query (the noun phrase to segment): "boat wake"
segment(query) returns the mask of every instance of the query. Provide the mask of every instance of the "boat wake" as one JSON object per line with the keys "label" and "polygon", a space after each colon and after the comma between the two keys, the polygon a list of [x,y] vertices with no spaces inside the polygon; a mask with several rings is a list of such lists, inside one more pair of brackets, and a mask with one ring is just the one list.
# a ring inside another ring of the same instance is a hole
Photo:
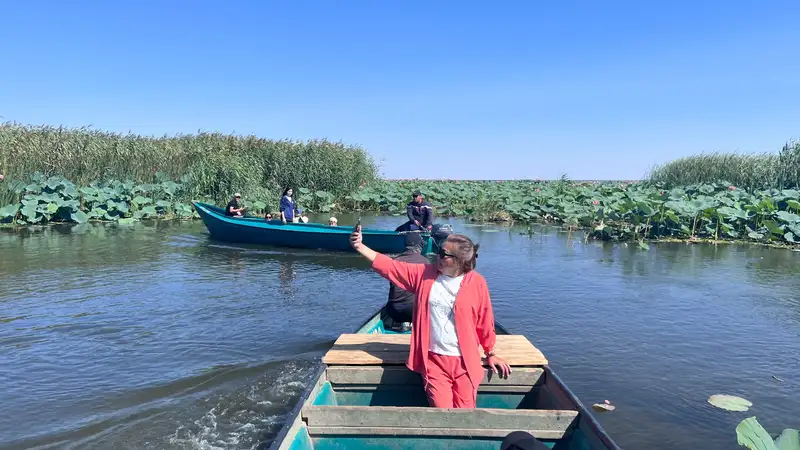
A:
{"label": "boat wake", "polygon": [[170,448],[213,450],[244,449],[260,450],[267,448],[284,423],[287,415],[308,384],[313,382],[312,377],[319,363],[317,360],[295,360],[282,365],[258,378],[255,382],[231,392],[221,393],[194,405],[192,409],[207,408],[206,412],[190,423],[181,425],[166,439]]}

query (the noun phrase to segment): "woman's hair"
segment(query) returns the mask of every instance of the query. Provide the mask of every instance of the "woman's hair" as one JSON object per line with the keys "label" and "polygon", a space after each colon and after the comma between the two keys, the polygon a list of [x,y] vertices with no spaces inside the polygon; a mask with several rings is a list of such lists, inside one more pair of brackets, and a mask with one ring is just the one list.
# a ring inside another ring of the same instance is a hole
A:
{"label": "woman's hair", "polygon": [[290,187],[286,187],[283,192],[282,195],[282,196],[286,196],[288,191],[293,189]]}
{"label": "woman's hair", "polygon": [[478,254],[479,244],[475,244],[469,237],[461,234],[451,234],[446,238],[445,242],[452,242],[456,247],[455,258],[460,265],[462,273],[466,273],[475,269],[476,265],[476,261]]}

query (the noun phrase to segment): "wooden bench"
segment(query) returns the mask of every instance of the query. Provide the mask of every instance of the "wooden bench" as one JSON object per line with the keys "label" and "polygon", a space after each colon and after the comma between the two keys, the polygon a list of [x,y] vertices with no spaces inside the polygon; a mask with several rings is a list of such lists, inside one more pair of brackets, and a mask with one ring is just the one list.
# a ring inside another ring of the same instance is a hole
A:
{"label": "wooden bench", "polygon": [[305,406],[301,412],[302,418],[305,422],[311,437],[356,435],[375,436],[429,436],[502,438],[514,431],[526,431],[540,439],[561,439],[575,423],[579,412],[568,410],[513,410],[484,408],[468,409],[452,409],[421,407],[340,406]]}
{"label": "wooden bench", "polygon": [[[329,366],[344,365],[404,365],[408,357],[410,338],[409,334],[342,334],[323,358],[323,362]],[[543,366],[548,364],[547,358],[522,335],[498,335],[495,347],[496,354],[503,359],[511,366]],[[476,349],[479,354],[483,356],[482,350]]]}

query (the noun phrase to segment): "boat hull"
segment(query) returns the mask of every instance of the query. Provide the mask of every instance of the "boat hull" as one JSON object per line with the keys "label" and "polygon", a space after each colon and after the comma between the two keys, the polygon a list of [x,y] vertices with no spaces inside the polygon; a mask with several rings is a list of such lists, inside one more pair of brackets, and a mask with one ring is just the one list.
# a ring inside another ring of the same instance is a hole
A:
{"label": "boat hull", "polygon": [[[352,229],[346,226],[338,227],[312,223],[282,223],[278,220],[267,221],[263,219],[252,217],[243,217],[237,218],[225,216],[223,210],[211,205],[195,202],[194,206],[204,223],[213,239],[229,242],[276,246],[307,249],[346,252],[354,252],[349,240]],[[362,229],[362,235],[364,244],[380,253],[393,254],[402,253],[405,249],[406,235],[393,231]],[[431,240],[428,234],[422,234],[427,252],[431,251]]]}
{"label": "boat hull", "polygon": [[[489,422],[472,430],[458,428],[448,423],[444,428],[438,428],[428,423],[409,434],[408,427],[393,429],[391,421],[423,421],[416,415],[430,414],[433,420],[441,419],[443,414],[453,414],[449,419],[464,421],[464,416],[479,415],[484,408],[511,410],[532,415],[552,413],[558,411],[576,414],[571,423],[561,434],[554,432],[537,437],[550,448],[572,450],[619,450],[618,446],[611,440],[584,406],[548,366],[519,368],[515,374],[515,386],[505,385],[502,381],[491,383],[484,381],[479,389],[477,410],[432,410],[428,407],[421,381],[417,375],[401,366],[381,366],[378,377],[372,380],[363,377],[367,373],[376,373],[375,366],[328,366],[323,363],[314,376],[315,383],[308,388],[290,415],[289,419],[270,446],[274,450],[386,449],[469,449],[480,450],[497,449],[508,432],[522,429],[525,425],[505,430],[486,430],[493,427],[492,420],[501,419],[490,412]],[[361,411],[363,415],[347,422],[348,426],[322,432],[318,426],[312,430],[303,418],[326,406],[352,408]],[[379,311],[356,330],[356,334],[385,334]],[[496,323],[497,335],[509,335],[508,330]],[[383,415],[388,418],[384,424],[374,416]],[[467,422],[482,419],[466,417]],[[372,427],[357,425],[373,422]],[[360,379],[352,379],[355,373]]]}

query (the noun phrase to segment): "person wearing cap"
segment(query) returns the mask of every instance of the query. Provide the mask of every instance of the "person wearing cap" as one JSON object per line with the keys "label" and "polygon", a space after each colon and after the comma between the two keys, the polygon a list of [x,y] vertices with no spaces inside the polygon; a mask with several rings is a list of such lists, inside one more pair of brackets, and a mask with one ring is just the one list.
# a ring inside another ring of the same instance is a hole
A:
{"label": "person wearing cap", "polygon": [[430,204],[424,201],[424,197],[420,191],[417,190],[412,193],[412,201],[407,204],[407,216],[409,220],[405,223],[399,226],[395,231],[411,231],[424,230],[431,231],[434,219],[434,215],[433,210]]}
{"label": "person wearing cap", "polygon": [[329,220],[329,226],[338,226],[338,219],[335,217],[330,217]]}
{"label": "person wearing cap", "polygon": [[[384,328],[395,331],[408,331],[412,322],[414,306],[416,299],[415,294],[405,290],[390,281],[389,285],[388,298],[386,305],[381,313],[381,318],[384,324]],[[393,259],[413,264],[429,264],[430,262],[426,257],[421,254],[423,245],[423,241],[418,233],[410,233],[406,235],[406,246],[405,251]]]}
{"label": "person wearing cap", "polygon": [[225,212],[225,216],[237,217],[241,217],[246,208],[240,206],[241,193],[235,193],[233,197],[230,202],[226,205]]}

